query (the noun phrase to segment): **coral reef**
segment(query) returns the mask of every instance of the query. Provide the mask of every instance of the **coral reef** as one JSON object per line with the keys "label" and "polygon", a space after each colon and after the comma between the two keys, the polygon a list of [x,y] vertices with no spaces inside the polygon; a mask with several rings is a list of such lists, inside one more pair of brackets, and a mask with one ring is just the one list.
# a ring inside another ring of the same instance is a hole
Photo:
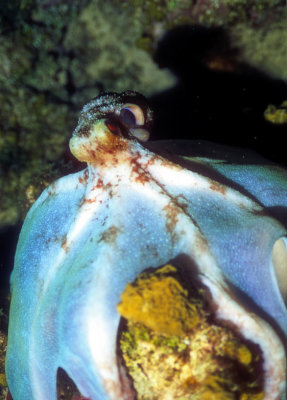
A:
{"label": "coral reef", "polygon": [[135,322],[139,322],[151,329],[160,334],[165,334],[182,336],[188,331],[194,328],[200,321],[202,302],[199,296],[188,300],[188,291],[181,286],[175,276],[176,269],[171,265],[167,265],[154,273],[143,273],[138,278],[136,284],[128,284],[122,296],[122,303],[118,305],[118,312],[126,318]]}
{"label": "coral reef", "polygon": [[155,399],[159,400],[176,399],[185,400],[222,399],[261,400],[264,396],[260,374],[260,351],[255,347],[241,338],[230,328],[215,322],[204,298],[207,296],[206,289],[193,286],[187,290],[186,283],[175,267],[167,265],[157,270],[140,274],[135,282],[128,284],[122,296],[122,300],[118,307],[118,311],[128,321],[120,336],[120,348],[129,373],[132,378],[139,400],[146,400]]}
{"label": "coral reef", "polygon": [[128,89],[136,90],[148,95],[169,85],[174,81],[166,72],[159,71],[149,55],[135,44],[143,33],[143,27],[139,19],[135,15],[138,11],[131,12],[112,2],[107,3],[103,6],[99,6],[98,2],[94,0],[84,9],[77,19],[70,24],[64,43],[65,47],[68,51],[73,52],[75,56],[71,65],[71,71],[74,80],[81,87],[90,87],[92,82],[97,83],[106,90],[122,91]]}
{"label": "coral reef", "polygon": [[275,13],[274,20],[269,20],[261,22],[262,26],[258,25],[253,26],[250,22],[240,23],[233,27],[230,32],[234,46],[237,46],[240,50],[240,56],[243,61],[247,62],[251,65],[259,67],[263,71],[275,77],[280,77],[286,81],[287,77],[286,68],[286,64],[287,60],[286,55],[286,48],[283,44],[287,42],[286,16],[286,7],[281,9],[282,17]]}
{"label": "coral reef", "polygon": [[[184,24],[200,24],[211,27],[218,26],[225,27],[231,35],[233,45],[239,48],[242,56],[242,60],[246,61],[272,75],[286,79],[286,56],[282,36],[286,39],[287,31],[285,27],[286,13],[285,1],[279,0],[254,0],[250,1],[242,0],[199,0],[195,1],[189,0],[176,1],[164,0],[126,0],[122,2],[114,0],[128,8],[134,8],[141,7],[140,21],[144,21],[144,33],[137,43],[143,48],[152,52],[155,48],[158,40],[163,34],[176,26]],[[135,19],[140,13],[135,14]]]}

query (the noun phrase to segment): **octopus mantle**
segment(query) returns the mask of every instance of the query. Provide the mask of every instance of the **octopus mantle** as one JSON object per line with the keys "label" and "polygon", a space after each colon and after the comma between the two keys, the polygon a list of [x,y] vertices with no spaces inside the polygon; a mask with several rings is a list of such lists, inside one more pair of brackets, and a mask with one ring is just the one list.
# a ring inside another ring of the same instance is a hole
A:
{"label": "octopus mantle", "polygon": [[[157,268],[174,260],[181,261],[196,274],[201,283],[208,289],[216,318],[233,324],[244,337],[260,346],[264,361],[264,400],[284,399],[286,384],[286,340],[287,336],[286,285],[282,283],[286,278],[285,219],[287,203],[287,173],[279,167],[248,162],[189,157],[199,145],[191,142],[151,142],[144,145],[130,138],[115,136],[109,125],[99,125],[90,136],[71,138],[71,149],[78,158],[88,162],[87,168],[80,172],[61,178],[46,189],[28,213],[19,239],[12,278],[12,296],[6,369],[9,387],[14,400],[56,400],[56,371],[62,367],[76,384],[83,396],[95,400],[132,399],[136,396],[117,357],[117,337],[120,318],[117,307],[126,285],[148,268]],[[276,269],[277,257],[273,248],[277,242],[282,251],[283,268]]]}

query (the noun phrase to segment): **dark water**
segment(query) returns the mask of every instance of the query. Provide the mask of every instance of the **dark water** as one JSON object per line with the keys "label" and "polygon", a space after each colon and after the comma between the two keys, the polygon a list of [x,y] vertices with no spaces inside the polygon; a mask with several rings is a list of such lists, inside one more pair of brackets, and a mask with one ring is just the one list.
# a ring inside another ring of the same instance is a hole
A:
{"label": "dark water", "polygon": [[[284,81],[270,77],[265,73],[245,63],[238,62],[237,50],[232,48],[228,35],[224,29],[190,25],[177,27],[166,34],[160,42],[154,58],[159,66],[171,70],[178,79],[178,83],[172,88],[150,97],[151,105],[155,113],[155,118],[152,139],[201,139],[223,144],[250,148],[270,159],[286,165],[286,152],[283,145],[286,135],[286,124],[281,126],[272,124],[264,119],[264,112],[269,104],[278,105],[287,98],[287,87]],[[223,69],[210,67],[210,61],[218,59],[222,64]]]}

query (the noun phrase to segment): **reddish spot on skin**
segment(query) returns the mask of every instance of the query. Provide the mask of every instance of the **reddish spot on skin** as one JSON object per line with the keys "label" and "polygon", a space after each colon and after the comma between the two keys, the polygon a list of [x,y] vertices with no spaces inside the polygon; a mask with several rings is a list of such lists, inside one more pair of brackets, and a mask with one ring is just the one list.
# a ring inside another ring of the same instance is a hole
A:
{"label": "reddish spot on skin", "polygon": [[96,185],[93,187],[99,189],[99,188],[103,188],[104,186],[103,180],[100,178],[98,178]]}
{"label": "reddish spot on skin", "polygon": [[89,199],[85,199],[85,197],[80,204],[79,208],[80,207],[81,207],[85,204],[91,204],[96,202],[97,201],[96,198]]}
{"label": "reddish spot on skin", "polygon": [[[113,185],[109,182],[105,185],[105,190],[107,191],[110,198],[115,197],[113,196],[117,193],[116,192],[112,190]],[[116,186],[118,186],[117,184]]]}
{"label": "reddish spot on skin", "polygon": [[108,128],[111,132],[116,133],[117,131],[117,126],[110,123],[106,123],[106,124]]}
{"label": "reddish spot on skin", "polygon": [[89,174],[87,169],[86,169],[82,178],[81,175],[78,179],[78,180],[81,184],[85,184],[87,183]]}
{"label": "reddish spot on skin", "polygon": [[[102,179],[100,178],[99,177],[96,183],[93,187],[92,190],[100,189],[104,189],[105,190],[109,193],[109,197],[113,197],[113,193],[114,195],[112,188],[113,185],[109,182],[106,184],[104,184]],[[89,201],[87,200],[83,202],[95,202],[96,200],[96,198],[93,199]]]}
{"label": "reddish spot on skin", "polygon": [[224,195],[226,194],[226,187],[217,182],[213,181],[210,185],[210,189],[214,191],[216,191]]}

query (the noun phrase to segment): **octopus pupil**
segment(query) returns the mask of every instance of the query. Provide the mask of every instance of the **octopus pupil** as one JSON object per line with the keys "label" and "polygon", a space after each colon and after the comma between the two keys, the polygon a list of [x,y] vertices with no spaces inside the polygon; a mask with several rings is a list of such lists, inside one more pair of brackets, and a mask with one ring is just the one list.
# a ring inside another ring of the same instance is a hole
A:
{"label": "octopus pupil", "polygon": [[126,126],[131,127],[135,126],[136,124],[136,118],[133,112],[128,109],[129,108],[125,108],[121,110],[120,114],[122,121]]}

